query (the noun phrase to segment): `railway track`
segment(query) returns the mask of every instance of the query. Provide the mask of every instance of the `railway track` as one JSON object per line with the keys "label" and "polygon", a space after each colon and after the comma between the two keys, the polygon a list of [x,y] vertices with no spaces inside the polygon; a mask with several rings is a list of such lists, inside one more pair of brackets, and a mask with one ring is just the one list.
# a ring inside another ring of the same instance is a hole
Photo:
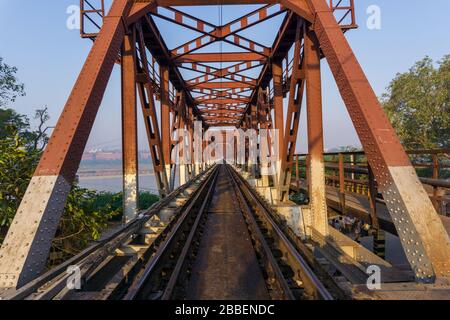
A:
{"label": "railway track", "polygon": [[[119,298],[121,290],[127,287],[146,261],[159,251],[164,240],[179,220],[189,212],[197,202],[205,187],[210,183],[216,169],[212,168],[198,175],[187,184],[182,186],[148,209],[139,213],[136,218],[104,239],[97,242],[69,260],[47,272],[18,290],[10,289],[0,293],[0,299],[13,300],[25,299],[29,300],[94,299],[102,300]],[[67,270],[75,270],[81,278],[82,291],[67,285],[75,274],[68,273]]]}
{"label": "railway track", "polygon": [[[18,290],[10,290],[1,294],[4,299],[60,300],[64,299],[115,300],[146,300],[250,298],[262,298],[288,300],[318,299],[331,300],[335,297],[316,275],[273,218],[270,210],[264,202],[230,165],[217,165],[174,192],[109,237],[95,244],[77,256]],[[77,266],[83,286],[79,290],[66,285],[72,276],[65,271],[71,266]],[[239,279],[249,277],[249,285]],[[224,234],[230,237],[223,238]]]}
{"label": "railway track", "polygon": [[249,228],[255,248],[262,263],[268,274],[267,284],[271,291],[271,296],[276,299],[313,299],[334,300],[333,296],[315,274],[301,255],[280,228],[272,217],[267,205],[230,166],[227,169],[233,182],[237,197]]}

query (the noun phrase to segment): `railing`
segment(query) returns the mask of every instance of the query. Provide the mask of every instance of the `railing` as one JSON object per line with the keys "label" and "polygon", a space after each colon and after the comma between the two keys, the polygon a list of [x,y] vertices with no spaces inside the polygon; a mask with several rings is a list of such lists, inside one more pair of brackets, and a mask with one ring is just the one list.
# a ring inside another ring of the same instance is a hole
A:
{"label": "railing", "polygon": [[[377,183],[367,163],[367,159],[363,151],[356,151],[354,152],[342,152],[328,153],[324,154],[326,177],[326,185],[338,189],[342,208],[345,208],[345,193],[353,193],[366,196],[376,202],[384,202],[381,195],[377,192]],[[440,215],[449,215],[450,211],[450,150],[440,149],[442,150],[413,150],[407,152],[419,176],[420,180],[429,194],[434,206]],[[295,154],[295,162],[297,164],[292,171],[295,178],[294,182],[298,188],[308,185],[307,155],[303,154]]]}

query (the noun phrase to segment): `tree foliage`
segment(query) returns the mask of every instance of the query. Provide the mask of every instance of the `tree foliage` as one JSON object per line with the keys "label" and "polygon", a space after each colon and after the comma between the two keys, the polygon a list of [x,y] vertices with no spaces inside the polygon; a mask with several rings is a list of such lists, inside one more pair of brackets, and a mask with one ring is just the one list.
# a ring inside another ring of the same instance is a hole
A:
{"label": "tree foliage", "polygon": [[17,67],[12,67],[3,62],[3,58],[0,56],[0,107],[5,107],[10,103],[15,101],[18,96],[25,96],[24,88],[24,84],[18,82],[16,75],[17,71]]}
{"label": "tree foliage", "polygon": [[432,58],[426,57],[422,60],[417,62],[408,72],[397,74],[388,87],[387,92],[382,97],[382,103],[396,131],[405,147],[411,149],[417,149],[450,148],[450,109],[449,105],[450,101],[450,55],[445,55],[435,68]]}
{"label": "tree foliage", "polygon": [[40,153],[26,147],[26,140],[20,135],[19,130],[11,125],[5,125],[0,122],[0,126],[3,128],[2,137],[0,140],[0,226],[3,236],[11,223],[17,209],[40,157]]}
{"label": "tree foliage", "polygon": [[[51,127],[47,125],[50,118],[46,108],[40,109],[35,112],[34,118],[38,124],[36,129],[32,129],[28,117],[18,114],[12,109],[6,107],[18,97],[24,95],[23,84],[19,84],[15,76],[17,69],[4,64],[0,57],[0,245],[4,239],[22,199],[49,138],[47,133]],[[53,265],[61,262],[85,248],[90,241],[98,239],[113,217],[120,216],[122,212],[122,194],[100,193],[82,188],[75,182],[68,196],[66,204],[51,250],[49,265]],[[159,198],[147,195],[142,197],[145,203],[140,203],[149,206]]]}
{"label": "tree foliage", "polygon": [[68,196],[64,212],[62,217],[55,237],[53,241],[50,257],[50,264],[55,265],[78,253],[88,245],[90,241],[99,239],[103,230],[108,227],[110,220],[115,216],[119,214],[118,210],[115,211],[111,203],[106,203],[100,207],[95,204],[99,194],[95,191],[82,188],[75,184]]}
{"label": "tree foliage", "polygon": [[[2,241],[14,217],[40,158],[48,137],[44,129],[46,127],[45,122],[49,119],[47,112],[45,109],[36,111],[37,117],[41,120],[37,130],[31,130],[27,118],[16,114],[13,110],[1,110],[0,115],[2,115],[0,124],[2,138],[0,140],[0,242]],[[119,212],[106,202],[103,206],[94,205],[98,196],[97,192],[81,188],[75,183],[68,197],[63,215],[52,248],[51,262],[59,262],[83,249],[89,241],[98,239],[102,230],[106,227],[111,218]]]}
{"label": "tree foliage", "polygon": [[[17,114],[13,109],[0,110],[0,237],[0,243],[2,242],[18,208],[36,167],[42,154],[42,151],[48,140],[46,122],[49,118],[46,109],[36,111],[36,117],[40,122],[37,130],[30,130],[29,118]],[[123,211],[122,204],[122,193],[103,193],[82,188],[75,182],[68,196],[65,208],[51,249],[49,265],[56,265],[84,249],[90,241],[98,239],[104,229],[108,227],[112,220],[120,222]],[[141,193],[139,207],[142,209],[147,208],[159,200],[158,196],[147,193]]]}

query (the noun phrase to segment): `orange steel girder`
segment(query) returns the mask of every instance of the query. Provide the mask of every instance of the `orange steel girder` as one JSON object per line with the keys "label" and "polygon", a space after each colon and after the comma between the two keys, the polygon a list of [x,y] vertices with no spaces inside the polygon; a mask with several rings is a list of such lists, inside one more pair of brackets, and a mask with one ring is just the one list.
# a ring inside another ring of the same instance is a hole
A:
{"label": "orange steel girder", "polygon": [[137,213],[138,207],[139,190],[138,183],[138,141],[137,122],[136,69],[135,34],[133,31],[130,35],[125,35],[121,58],[122,98],[122,142],[123,164],[123,221],[126,223],[134,218]]}
{"label": "orange steel girder", "polygon": [[126,0],[115,0],[104,22],[103,26],[88,56],[60,117],[33,177],[3,244],[0,250],[0,287],[20,287],[35,278],[43,271],[55,233],[84,150],[88,138],[115,62],[121,48],[125,31],[123,20],[128,14],[131,8],[131,3]]}
{"label": "orange steel girder", "polygon": [[140,61],[136,60],[138,73],[136,78],[138,83],[138,90],[140,98],[143,116],[146,129],[156,182],[158,190],[161,196],[167,195],[170,191],[168,177],[167,173],[165,169],[165,164],[168,159],[164,151],[162,143],[154,98],[154,89],[150,79],[150,72],[148,66],[148,62],[141,24],[137,22],[135,32],[137,35],[138,53],[139,51]]}
{"label": "orange steel girder", "polygon": [[[281,10],[268,16],[267,11],[272,5],[267,5],[227,24],[223,26],[217,26],[176,9],[167,6],[165,9],[174,13],[174,18],[168,17],[156,11],[154,15],[184,27],[203,34],[203,35],[187,42],[177,47],[171,51],[175,58],[179,57],[204,47],[219,40],[226,42],[250,51],[266,55],[270,49],[261,44],[239,35],[238,33],[256,24],[271,18],[285,11]],[[258,15],[258,20],[248,24],[248,17],[253,15]],[[231,32],[232,25],[238,25],[240,26]],[[191,25],[183,21],[188,19]],[[211,28],[211,31],[206,31],[206,28]],[[232,39],[227,39],[227,37],[232,37]],[[194,21],[196,25],[192,25]],[[255,49],[260,48],[260,50]]]}
{"label": "orange steel girder", "polygon": [[298,17],[294,47],[294,55],[292,71],[290,79],[289,99],[286,120],[286,126],[284,131],[283,144],[280,151],[281,153],[281,170],[279,174],[279,184],[280,200],[284,201],[288,200],[290,188],[291,174],[293,163],[293,157],[295,152],[298,133],[299,122],[305,84],[305,80],[304,63],[302,54],[302,43],[304,32],[305,24],[304,20]]}
{"label": "orange steel girder", "polygon": [[[400,237],[401,242],[409,262],[415,274],[416,280],[422,282],[432,282],[440,278],[450,279],[450,256],[449,237],[427,194],[419,180],[416,173],[395,132],[387,117],[332,12],[325,0],[308,0],[307,4],[311,11],[315,13],[312,27],[330,67],[348,111],[353,122],[374,174]],[[286,0],[281,3],[296,13],[301,14],[299,7],[306,2],[302,0]]]}

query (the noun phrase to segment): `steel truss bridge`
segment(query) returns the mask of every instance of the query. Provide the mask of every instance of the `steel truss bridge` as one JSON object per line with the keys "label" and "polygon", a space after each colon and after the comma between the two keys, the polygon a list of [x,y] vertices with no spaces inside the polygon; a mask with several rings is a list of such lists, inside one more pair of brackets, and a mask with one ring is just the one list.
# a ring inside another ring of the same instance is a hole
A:
{"label": "steel truss bridge", "polygon": [[[246,299],[335,299],[450,298],[450,252],[447,217],[438,214],[440,197],[436,190],[450,186],[437,175],[427,181],[419,178],[407,153],[403,148],[345,37],[347,31],[357,28],[353,0],[221,0],[213,3],[205,0],[114,0],[108,9],[103,0],[81,0],[81,36],[93,40],[93,45],[46,148],[0,251],[0,296],[5,299],[209,299],[225,298]],[[123,155],[124,225],[58,267],[45,271],[48,254],[98,110],[115,63],[121,67]],[[366,161],[364,165],[346,163],[341,154],[333,165],[324,161],[321,84],[321,66],[328,63],[364,150]],[[408,263],[407,268],[399,268],[329,225],[330,210],[368,220],[375,227],[374,240],[383,228],[397,234]],[[227,164],[210,163],[194,155],[194,146],[206,149],[211,143],[194,134],[196,124],[201,131],[237,128],[245,132],[256,130],[260,147],[269,140],[263,156],[251,161],[249,143],[240,143],[245,150],[244,163],[236,163],[236,154],[226,154]],[[138,213],[137,105],[142,109],[158,189],[162,200],[147,210]],[[184,6],[251,5],[242,16],[229,22],[212,23],[196,16]],[[195,33],[196,37],[170,50],[156,23],[162,20]],[[279,18],[281,24],[270,47],[247,35],[265,32],[261,25]],[[308,155],[295,155],[301,111],[307,113]],[[369,276],[367,269],[374,266],[381,271],[381,288],[371,291],[366,284]],[[65,271],[71,266],[78,266],[83,285],[79,290],[66,285],[70,275]],[[348,195],[349,185],[365,185],[366,207]],[[301,205],[292,202],[289,195],[300,188],[308,191],[309,202]],[[270,174],[261,170],[262,157],[277,155]],[[180,129],[188,131],[186,148],[177,154],[173,152],[178,143],[187,139],[174,133]],[[347,175],[346,171],[367,175],[366,183]],[[434,191],[431,201],[423,183],[431,185]],[[307,170],[304,180],[299,173],[300,160]],[[195,159],[192,163],[176,161],[181,158]],[[338,174],[329,175],[330,165]],[[381,202],[384,214],[377,207]]]}

